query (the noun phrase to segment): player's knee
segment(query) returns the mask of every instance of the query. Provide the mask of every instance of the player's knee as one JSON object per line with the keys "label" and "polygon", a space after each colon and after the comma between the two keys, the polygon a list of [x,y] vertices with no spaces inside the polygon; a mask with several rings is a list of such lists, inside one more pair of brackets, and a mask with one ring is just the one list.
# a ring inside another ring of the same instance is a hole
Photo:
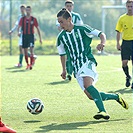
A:
{"label": "player's knee", "polygon": [[93,84],[84,84],[84,88],[86,89],[92,85]]}
{"label": "player's knee", "polygon": [[85,90],[84,91],[84,92],[89,99],[92,100],[93,100],[93,99],[89,93]]}
{"label": "player's knee", "polygon": [[128,61],[122,61],[122,67],[126,67],[128,63]]}

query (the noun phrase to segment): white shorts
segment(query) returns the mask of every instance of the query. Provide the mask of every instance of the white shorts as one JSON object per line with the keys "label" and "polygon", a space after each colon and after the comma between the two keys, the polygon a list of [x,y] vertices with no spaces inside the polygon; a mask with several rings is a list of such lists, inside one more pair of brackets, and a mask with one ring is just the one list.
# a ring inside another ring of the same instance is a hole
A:
{"label": "white shorts", "polygon": [[22,46],[22,33],[19,38],[18,45],[21,46]]}
{"label": "white shorts", "polygon": [[83,77],[90,77],[94,80],[93,84],[95,84],[96,83],[98,79],[98,75],[96,71],[96,66],[94,62],[90,61],[89,61],[85,63],[80,69],[76,75],[76,78],[79,84],[83,91],[85,90],[83,81]]}

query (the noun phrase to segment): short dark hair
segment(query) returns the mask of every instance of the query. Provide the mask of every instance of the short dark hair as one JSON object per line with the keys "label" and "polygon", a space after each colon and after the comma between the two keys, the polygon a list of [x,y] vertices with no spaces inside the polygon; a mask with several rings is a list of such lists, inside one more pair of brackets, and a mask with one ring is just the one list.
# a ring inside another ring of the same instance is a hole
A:
{"label": "short dark hair", "polygon": [[22,7],[26,8],[26,5],[22,4],[21,6],[20,4],[20,8],[24,8]]}
{"label": "short dark hair", "polygon": [[69,3],[70,4],[74,5],[74,2],[71,0],[66,0],[65,5]]}
{"label": "short dark hair", "polygon": [[71,18],[71,13],[65,8],[62,9],[58,12],[57,17],[61,17],[62,15],[63,18],[68,19],[70,16]]}
{"label": "short dark hair", "polygon": [[26,8],[30,8],[31,10],[31,6],[27,6]]}
{"label": "short dark hair", "polygon": [[133,0],[127,0],[126,4],[129,3],[133,3]]}

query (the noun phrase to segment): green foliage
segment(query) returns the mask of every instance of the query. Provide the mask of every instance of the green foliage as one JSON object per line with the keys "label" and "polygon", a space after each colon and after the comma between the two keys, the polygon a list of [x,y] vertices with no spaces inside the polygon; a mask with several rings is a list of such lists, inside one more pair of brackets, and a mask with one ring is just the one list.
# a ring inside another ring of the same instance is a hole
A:
{"label": "green foliage", "polygon": [[[20,13],[19,8],[19,6],[20,4],[25,3],[26,5],[30,5],[32,8],[32,15],[36,17],[38,19],[40,28],[41,29],[43,38],[51,37],[55,36],[54,37],[58,34],[58,31],[55,22],[56,24],[56,15],[59,10],[63,7],[64,7],[64,0],[55,0],[57,1],[49,0],[31,0],[25,1],[27,0],[14,1],[12,0],[12,25],[13,27]],[[74,9],[74,11],[79,13],[85,24],[89,24],[91,26],[100,30],[102,30],[101,24],[102,22],[102,6],[109,5],[116,5],[115,0],[101,0],[100,2],[96,0],[86,0],[78,1],[80,0],[75,0]],[[118,18],[121,14],[125,13],[125,9],[108,9],[106,10],[105,23],[105,32],[107,36],[108,39],[114,39],[115,35],[115,26]],[[2,13],[0,26],[2,30],[2,37],[4,38],[8,38],[9,22],[9,14],[10,10],[9,6],[10,2],[9,1],[5,1],[3,0],[2,3]],[[5,25],[6,23],[6,27]]]}
{"label": "green foliage", "polygon": [[[53,55],[58,54],[56,46],[56,38],[49,38],[48,40],[44,40],[42,46],[39,44],[38,39],[35,43],[35,54],[40,55],[51,55],[51,54]],[[107,40],[106,46],[105,47],[105,51],[109,53],[110,54],[118,54],[121,52],[117,51],[116,46],[116,41],[114,40]],[[9,45],[9,40],[2,40],[1,43],[1,49],[0,54],[3,55],[9,55],[10,48]],[[13,40],[12,41],[12,53],[13,55],[17,55],[19,54],[18,45],[18,41],[19,40],[15,39]],[[99,40],[93,40],[91,45],[93,53],[96,54],[97,54],[97,52],[96,47],[98,43],[99,45]]]}
{"label": "green foliage", "polygon": [[[132,90],[129,88],[125,88],[124,84],[125,82],[125,78],[121,69],[121,65],[120,56],[96,56],[98,63],[97,70],[99,74],[99,80],[96,85],[99,91],[109,92],[122,93],[122,97],[128,102],[129,106],[129,110],[125,110],[120,104],[115,101],[108,101],[104,102],[106,108],[111,117],[109,121],[100,120],[98,121],[93,119],[93,117],[98,111],[93,101],[90,101],[85,95],[80,88],[75,78],[69,83],[64,82],[60,77],[61,69],[60,61],[58,56],[39,56],[34,67],[32,71],[25,71],[25,63],[23,62],[24,67],[19,69],[12,66],[18,61],[18,56],[2,56],[2,65],[1,69],[2,73],[2,79],[1,83],[2,93],[2,118],[5,123],[11,127],[17,130],[17,133],[42,133],[46,132],[51,133],[127,133],[132,133]],[[26,108],[27,101],[35,97],[40,98],[44,103],[45,107],[43,112],[39,115],[31,115]]]}

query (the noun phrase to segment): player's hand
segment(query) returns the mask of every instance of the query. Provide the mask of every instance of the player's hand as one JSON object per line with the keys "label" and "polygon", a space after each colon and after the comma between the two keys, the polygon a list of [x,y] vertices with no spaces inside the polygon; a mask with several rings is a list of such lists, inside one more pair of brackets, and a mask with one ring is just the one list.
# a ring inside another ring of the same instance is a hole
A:
{"label": "player's hand", "polygon": [[62,78],[65,79],[66,79],[66,71],[63,71],[61,75]]}
{"label": "player's hand", "polygon": [[9,36],[12,32],[13,31],[9,31]]}
{"label": "player's hand", "polygon": [[34,37],[34,41],[38,40],[36,39],[38,38]]}
{"label": "player's hand", "polygon": [[19,38],[21,36],[21,32],[19,32],[18,34]]}
{"label": "player's hand", "polygon": [[40,43],[42,46],[42,40],[40,38]]}
{"label": "player's hand", "polygon": [[104,46],[104,44],[100,43],[102,44],[98,44],[96,48],[98,49],[96,50],[102,51]]}
{"label": "player's hand", "polygon": [[117,43],[117,50],[121,51],[121,47],[119,43]]}

